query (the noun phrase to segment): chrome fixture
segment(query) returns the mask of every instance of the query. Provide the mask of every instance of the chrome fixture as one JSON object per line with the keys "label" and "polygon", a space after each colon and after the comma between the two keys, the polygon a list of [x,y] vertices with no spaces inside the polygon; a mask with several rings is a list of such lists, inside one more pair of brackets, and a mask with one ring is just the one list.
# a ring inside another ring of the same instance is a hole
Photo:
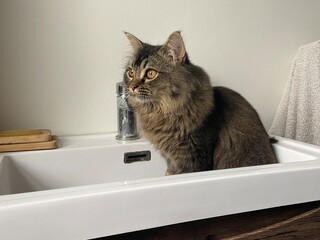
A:
{"label": "chrome fixture", "polygon": [[123,82],[118,82],[116,85],[117,99],[118,125],[118,129],[116,137],[117,140],[134,140],[139,138],[137,131],[137,124],[135,114],[132,108],[129,106],[128,101],[128,94],[127,89]]}

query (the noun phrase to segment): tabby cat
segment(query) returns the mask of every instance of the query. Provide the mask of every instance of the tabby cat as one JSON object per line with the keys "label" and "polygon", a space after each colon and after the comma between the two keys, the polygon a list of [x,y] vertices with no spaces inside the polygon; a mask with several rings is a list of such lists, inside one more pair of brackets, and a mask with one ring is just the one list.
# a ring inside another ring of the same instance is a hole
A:
{"label": "tabby cat", "polygon": [[224,87],[212,87],[208,76],[203,69],[191,63],[187,54],[183,40],[179,31],[172,33],[164,45],[155,46],[144,43],[130,33],[125,33],[133,48],[133,54],[124,73],[124,82],[128,89],[128,97],[129,103],[137,114],[140,123],[143,136],[149,140],[160,152],[167,161],[167,175],[209,170],[277,163],[277,161],[267,134],[257,113],[251,105],[239,93]]}

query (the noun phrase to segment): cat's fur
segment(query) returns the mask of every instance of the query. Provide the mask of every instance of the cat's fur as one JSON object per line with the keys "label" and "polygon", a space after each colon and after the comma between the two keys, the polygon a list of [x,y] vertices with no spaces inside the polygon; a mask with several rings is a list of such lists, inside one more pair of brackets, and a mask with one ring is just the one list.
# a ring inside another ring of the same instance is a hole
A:
{"label": "cat's fur", "polygon": [[[227,88],[221,87],[212,87],[208,76],[204,70],[190,62],[180,32],[173,32],[163,46],[153,46],[142,42],[130,33],[125,33],[133,48],[133,55],[128,64],[124,77],[124,81],[129,91],[129,102],[137,114],[141,125],[143,135],[158,149],[167,161],[167,174],[176,174],[189,172],[268,164],[277,162],[267,134],[256,111],[241,95]],[[150,76],[157,72],[155,79],[148,79],[147,74],[150,69],[156,72],[150,72]]]}

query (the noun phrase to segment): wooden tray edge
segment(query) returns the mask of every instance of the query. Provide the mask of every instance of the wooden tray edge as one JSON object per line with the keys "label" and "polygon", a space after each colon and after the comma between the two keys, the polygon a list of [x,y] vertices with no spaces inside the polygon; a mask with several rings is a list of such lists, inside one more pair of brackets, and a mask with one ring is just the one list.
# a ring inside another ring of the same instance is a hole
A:
{"label": "wooden tray edge", "polygon": [[[51,136],[52,138],[51,131],[52,130],[46,129],[39,129],[35,130],[32,130],[16,131],[12,131],[14,134],[14,132],[19,133],[20,131],[22,135],[8,136],[1,136],[0,134],[0,145],[7,144],[12,144],[27,143],[42,142],[46,142],[51,141]],[[36,131],[39,133],[31,134],[26,134],[29,131],[32,132],[32,131]],[[9,135],[11,131],[7,131],[7,132]],[[24,133],[25,133],[25,135],[23,134]]]}
{"label": "wooden tray edge", "polygon": [[24,151],[41,150],[45,150],[54,149],[58,147],[57,138],[56,136],[52,136],[50,141],[43,142],[25,143],[12,144],[0,145],[0,152],[7,152]]}

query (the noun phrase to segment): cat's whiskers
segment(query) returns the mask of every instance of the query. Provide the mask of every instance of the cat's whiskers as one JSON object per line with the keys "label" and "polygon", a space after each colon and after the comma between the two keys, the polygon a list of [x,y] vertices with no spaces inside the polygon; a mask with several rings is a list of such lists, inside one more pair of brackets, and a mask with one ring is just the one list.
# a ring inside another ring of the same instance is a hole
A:
{"label": "cat's whiskers", "polygon": [[151,96],[152,96],[152,94],[151,90],[147,89],[148,88],[138,87],[140,88],[136,88],[131,94],[131,95],[135,100],[137,102],[141,104],[144,104],[152,102],[153,100]]}

